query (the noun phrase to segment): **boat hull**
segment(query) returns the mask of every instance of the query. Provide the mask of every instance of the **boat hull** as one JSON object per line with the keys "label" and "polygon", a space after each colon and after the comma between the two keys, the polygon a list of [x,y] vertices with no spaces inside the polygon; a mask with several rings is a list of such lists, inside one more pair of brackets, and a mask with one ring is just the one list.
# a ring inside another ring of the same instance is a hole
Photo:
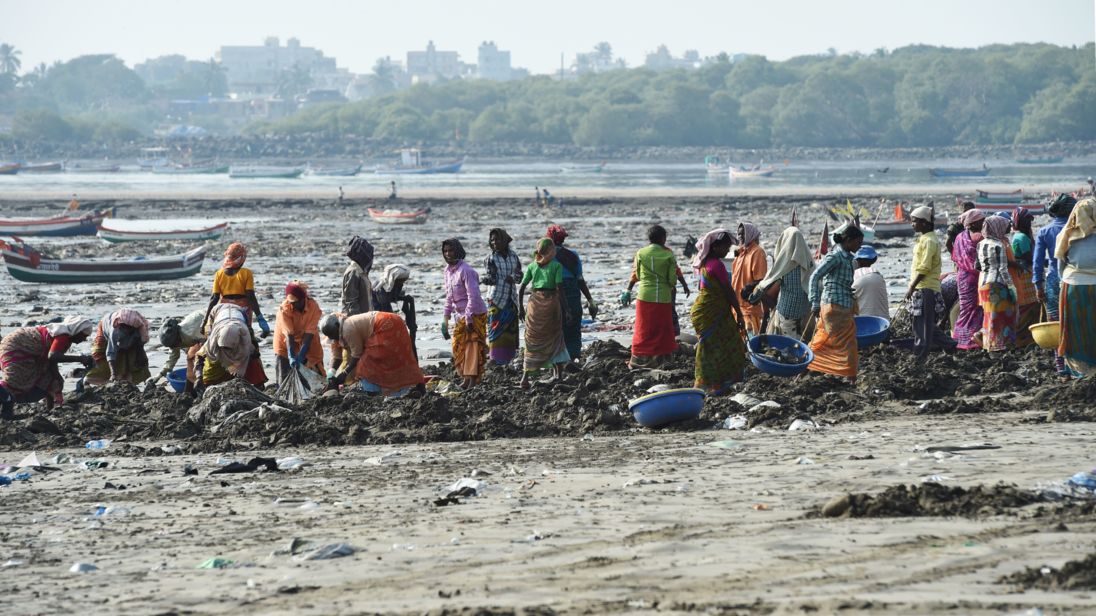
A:
{"label": "boat hull", "polygon": [[405,212],[383,211],[370,208],[367,211],[372,220],[380,224],[407,225],[423,224],[427,222],[428,212],[424,210],[420,210],[413,212]]}
{"label": "boat hull", "polygon": [[95,235],[99,225],[110,212],[98,212],[95,214],[79,218],[63,217],[48,219],[0,219],[0,236],[18,236],[65,237],[89,235]]}
{"label": "boat hull", "polygon": [[224,165],[210,165],[208,166],[186,167],[167,167],[165,166],[152,168],[152,174],[169,175],[189,175],[212,174],[221,174],[229,172],[229,167]]}
{"label": "boat hull", "polygon": [[192,229],[156,232],[157,231],[139,231],[116,229],[112,229],[101,224],[98,229],[98,238],[110,243],[121,243],[137,241],[199,241],[216,240],[223,236],[229,226],[228,222],[200,229]]}
{"label": "boat hull", "polygon": [[942,178],[963,177],[984,177],[989,175],[991,169],[956,169],[930,168],[929,172],[932,177]]}
{"label": "boat hull", "polygon": [[993,202],[986,202],[974,201],[975,207],[986,212],[1011,212],[1018,208],[1024,209],[1034,214],[1041,214],[1045,212],[1046,207],[1044,203],[1040,202],[1007,203]]}
{"label": "boat hull", "polygon": [[737,169],[732,167],[729,170],[730,177],[735,179],[752,178],[766,178],[770,177],[775,173],[775,169],[771,168],[755,170],[749,170]]}
{"label": "boat hull", "polygon": [[1058,157],[1034,158],[1019,159],[1017,162],[1024,165],[1048,165],[1061,163],[1065,158],[1060,156]]}
{"label": "boat hull", "polygon": [[304,172],[304,168],[240,168],[233,167],[229,169],[229,178],[246,179],[264,178],[267,179],[292,179],[299,178]]}
{"label": "boat hull", "polygon": [[0,164],[0,175],[14,175],[20,172],[21,168],[21,164],[15,163],[17,164]]}
{"label": "boat hull", "polygon": [[318,168],[309,170],[310,175],[322,177],[352,177],[357,175],[361,172],[362,166],[360,165],[350,168]]}
{"label": "boat hull", "polygon": [[52,163],[47,163],[23,165],[20,169],[20,173],[58,173],[64,170],[60,162],[50,162]]}
{"label": "boat hull", "polygon": [[442,174],[452,174],[459,173],[465,160],[460,160],[448,163],[426,167],[418,168],[400,168],[396,167],[390,168],[379,168],[374,171],[379,175],[419,175]]}
{"label": "boat hull", "polygon": [[34,283],[68,284],[154,281],[186,278],[198,274],[203,264],[206,248],[199,248],[183,255],[159,258],[117,261],[67,260],[46,259],[8,248],[0,251],[10,274],[17,280]]}

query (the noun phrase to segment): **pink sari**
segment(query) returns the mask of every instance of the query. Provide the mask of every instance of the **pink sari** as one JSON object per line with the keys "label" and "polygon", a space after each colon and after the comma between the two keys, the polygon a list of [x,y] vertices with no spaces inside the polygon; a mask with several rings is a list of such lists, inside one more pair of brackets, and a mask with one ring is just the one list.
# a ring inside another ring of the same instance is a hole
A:
{"label": "pink sari", "polygon": [[961,349],[977,349],[981,346],[972,341],[972,336],[983,328],[983,310],[979,301],[978,272],[976,268],[977,252],[977,242],[972,238],[969,230],[965,230],[955,238],[950,256],[956,267],[956,280],[958,292],[959,313],[951,336],[958,342],[957,347]]}

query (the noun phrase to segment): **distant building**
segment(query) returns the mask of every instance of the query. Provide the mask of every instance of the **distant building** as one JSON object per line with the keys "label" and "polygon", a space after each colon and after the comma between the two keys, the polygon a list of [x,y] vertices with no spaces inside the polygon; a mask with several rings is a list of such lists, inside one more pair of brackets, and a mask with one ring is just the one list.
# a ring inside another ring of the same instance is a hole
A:
{"label": "distant building", "polygon": [[468,68],[460,61],[458,52],[452,51],[437,51],[433,41],[430,40],[425,51],[407,51],[406,71],[411,83],[431,83],[439,79],[453,79],[461,77]]}
{"label": "distant building", "polygon": [[607,43],[603,42],[595,46],[594,51],[586,53],[576,53],[570,68],[570,76],[578,76],[593,73],[601,73],[613,70],[623,69],[627,67],[624,59],[614,59],[611,46]]}
{"label": "distant building", "polygon": [[478,78],[497,81],[507,81],[514,77],[514,72],[511,66],[511,59],[510,52],[499,50],[494,41],[485,41],[478,47],[478,59],[475,73]]}
{"label": "distant building", "polygon": [[644,67],[656,71],[661,71],[677,69],[694,70],[701,67],[702,63],[699,53],[695,50],[687,50],[682,58],[677,58],[673,57],[668,48],[664,45],[660,45],[655,52],[647,54],[645,60]]}
{"label": "distant building", "polygon": [[277,37],[268,37],[262,46],[222,46],[217,53],[217,58],[225,69],[229,90],[240,97],[268,96],[276,92],[281,72],[298,66],[310,74],[313,89],[325,89],[344,90],[352,78],[349,72],[336,66],[336,60],[325,56],[322,51],[311,47],[302,47],[298,39],[289,37],[284,48]]}

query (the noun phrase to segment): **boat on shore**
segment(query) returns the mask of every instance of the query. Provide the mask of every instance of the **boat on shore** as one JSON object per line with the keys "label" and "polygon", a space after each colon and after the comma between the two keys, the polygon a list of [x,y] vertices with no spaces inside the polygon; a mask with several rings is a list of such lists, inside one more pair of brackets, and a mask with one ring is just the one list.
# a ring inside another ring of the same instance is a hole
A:
{"label": "boat on shore", "polygon": [[308,175],[323,177],[352,177],[358,175],[362,169],[362,165],[358,164],[359,165],[338,167],[339,166],[321,167],[310,167],[308,171]]}
{"label": "boat on shore", "polygon": [[773,166],[764,167],[759,164],[753,167],[735,166],[729,166],[729,175],[732,179],[755,178],[767,178],[772,176],[776,170]]}
{"label": "boat on shore", "polygon": [[428,208],[407,212],[393,209],[379,210],[372,208],[368,208],[367,211],[372,220],[380,224],[423,224],[427,222],[428,215],[430,211]]}
{"label": "boat on shore", "polygon": [[421,151],[416,148],[406,148],[401,151],[401,159],[397,165],[389,167],[378,167],[374,169],[375,174],[384,175],[454,174],[459,173],[465,161],[463,158],[441,163],[431,163],[422,158]]}
{"label": "boat on shore", "polygon": [[198,164],[194,165],[172,164],[157,166],[151,168],[151,172],[155,174],[172,175],[220,174],[227,173],[230,169],[228,165],[214,164]]}
{"label": "boat on shore", "polygon": [[22,165],[19,163],[0,163],[0,175],[14,175],[18,173],[21,169]]}
{"label": "boat on shore", "polygon": [[560,168],[560,172],[565,173],[600,173],[605,168],[606,162],[604,161],[594,164],[563,164]]}
{"label": "boat on shore", "polygon": [[106,242],[115,243],[138,241],[203,241],[219,239],[228,230],[229,222],[212,222],[200,219],[180,220],[135,220],[105,219],[98,227],[98,237]]}
{"label": "boat on shore", "polygon": [[1024,199],[1024,189],[1017,189],[1013,191],[988,191],[978,189],[976,193],[975,201],[986,203],[1021,203]]}
{"label": "boat on shore", "polygon": [[298,178],[304,173],[305,169],[301,167],[263,166],[234,166],[229,167],[229,178],[270,178],[291,179]]}
{"label": "boat on shore", "polygon": [[195,275],[201,270],[207,249],[200,247],[183,254],[163,257],[118,259],[55,259],[47,257],[22,241],[12,242],[3,242],[0,249],[7,270],[15,279],[26,282],[64,284],[87,283],[135,282],[179,279]]}
{"label": "boat on shore", "polygon": [[61,162],[47,162],[45,163],[25,163],[21,165],[20,172],[23,173],[58,173],[63,171],[63,166]]}
{"label": "boat on shore", "polygon": [[[1045,213],[1046,209],[1046,204],[1041,201],[1028,201],[1012,203],[992,202],[986,202],[975,200],[974,204],[976,208],[988,213],[1005,212],[1011,212],[1018,208],[1026,210],[1036,215]],[[957,203],[961,203],[963,199],[957,199]]]}
{"label": "boat on shore", "polygon": [[49,218],[0,218],[0,236],[31,236],[64,237],[88,235],[95,235],[98,225],[106,218],[113,216],[114,208],[88,213],[82,216],[73,216],[65,214]]}
{"label": "boat on shore", "polygon": [[929,168],[929,172],[932,177],[942,178],[961,177],[984,177],[989,175],[990,169],[984,165],[980,168],[947,168],[937,167]]}
{"label": "boat on shore", "polygon": [[1061,163],[1064,159],[1064,156],[1053,156],[1051,157],[1039,157],[1018,159],[1017,162],[1023,165],[1049,165]]}
{"label": "boat on shore", "polygon": [[704,160],[705,167],[708,174],[717,175],[723,175],[729,173],[730,166],[728,164],[724,164],[719,155],[707,155]]}
{"label": "boat on shore", "polygon": [[121,167],[116,164],[87,164],[77,163],[72,165],[65,165],[64,170],[69,173],[115,173],[120,171]]}

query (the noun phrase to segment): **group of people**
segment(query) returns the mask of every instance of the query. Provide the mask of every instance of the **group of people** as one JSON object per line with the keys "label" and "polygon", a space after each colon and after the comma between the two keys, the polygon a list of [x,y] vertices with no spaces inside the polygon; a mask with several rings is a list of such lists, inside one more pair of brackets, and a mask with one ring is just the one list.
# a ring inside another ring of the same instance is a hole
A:
{"label": "group of people", "polygon": [[[118,381],[153,383],[169,375],[185,354],[186,390],[193,392],[239,377],[258,387],[267,382],[253,326],[257,324],[263,338],[272,334],[277,382],[306,370],[328,389],[351,387],[392,397],[423,390],[425,379],[417,361],[415,299],[404,291],[412,270],[399,263],[386,266],[373,286],[374,246],[357,235],[348,242],[338,310],[325,315],[304,281],[288,281],[272,332],[256,296],[253,272],[245,266],[248,249],[238,242],[227,247],[206,308],[162,323],[158,341],[171,352],[161,372],[152,377],[144,345],[149,341],[149,320],[126,306],[93,321],[75,316],[54,324],[15,329],[0,340],[0,405],[4,418],[12,417],[14,404],[44,400],[47,408],[63,401],[61,363],[82,363],[87,369],[77,387]],[[996,351],[1032,343],[1029,326],[1043,319],[1061,322],[1055,368],[1064,376],[1078,378],[1096,374],[1096,219],[1096,199],[1062,195],[1050,207],[1051,223],[1035,233],[1032,213],[1020,208],[1006,215],[989,215],[968,203],[945,241],[956,271],[944,274],[933,209],[922,205],[908,214],[915,233],[906,299],[914,335],[913,352],[923,362],[932,350],[981,349]],[[696,333],[695,385],[722,394],[744,378],[748,337],[768,333],[808,340],[815,357],[809,369],[856,381],[859,360],[855,315],[891,316],[885,278],[874,268],[878,255],[855,224],[844,224],[832,234],[833,247],[815,256],[796,224],[780,233],[770,263],[757,226],[743,221],[734,232],[717,227],[698,240],[690,263],[699,285],[689,314]],[[489,363],[508,367],[522,351],[520,387],[529,388],[531,377],[542,370],[561,378],[564,368],[581,357],[582,298],[592,319],[599,311],[584,278],[581,257],[566,244],[567,230],[552,224],[524,268],[506,229],[490,229],[481,273],[468,263],[465,248],[456,237],[441,242],[445,297],[442,334],[452,345],[452,363],[463,389],[479,385]],[[647,230],[648,244],[636,253],[621,305],[636,301],[630,367],[653,368],[677,350],[680,328],[676,305],[678,286],[687,299],[692,293],[660,224]],[[91,355],[70,355],[71,346],[91,339]],[[325,370],[323,335],[332,358]],[[723,262],[734,249],[730,270]]]}

